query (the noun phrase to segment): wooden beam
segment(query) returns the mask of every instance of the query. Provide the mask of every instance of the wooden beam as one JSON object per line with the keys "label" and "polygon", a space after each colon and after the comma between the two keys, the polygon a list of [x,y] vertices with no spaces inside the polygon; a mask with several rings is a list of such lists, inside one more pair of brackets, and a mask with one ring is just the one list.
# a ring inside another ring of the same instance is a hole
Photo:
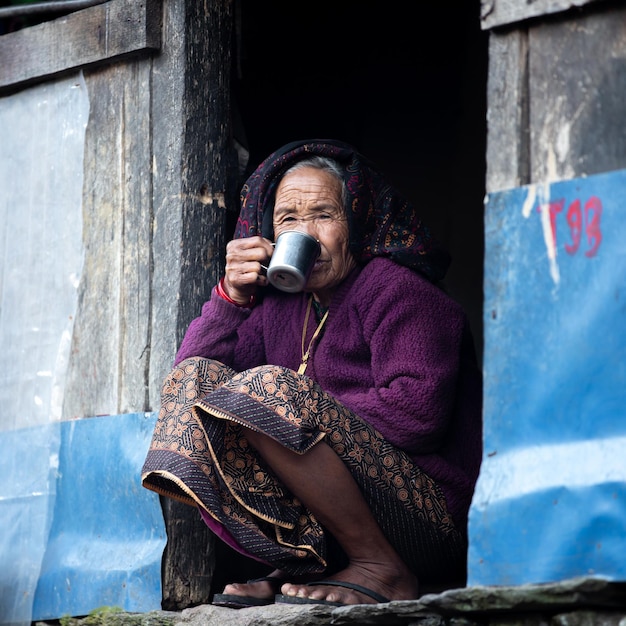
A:
{"label": "wooden beam", "polygon": [[575,7],[580,7],[600,0],[527,0],[523,3],[518,0],[481,0],[481,27],[485,30],[511,24],[522,21],[568,10]]}
{"label": "wooden beam", "polygon": [[70,13],[104,3],[106,0],[65,0],[53,1],[49,0],[46,2],[31,4],[22,4],[15,6],[0,8],[0,19],[39,15],[57,15]]}
{"label": "wooden beam", "polygon": [[[232,141],[231,69],[235,2],[231,0],[171,0],[163,4],[164,50],[152,60],[151,103],[153,155],[152,176],[153,215],[150,362],[149,366],[151,407],[158,407],[163,379],[169,371],[177,349],[190,321],[198,315],[224,270],[228,206],[237,211],[239,186],[237,154]],[[170,499],[163,504],[168,539],[162,569],[163,609],[178,610],[210,602],[216,565],[215,538],[194,508]],[[255,578],[242,569],[237,573],[247,578]]]}
{"label": "wooden beam", "polygon": [[110,0],[109,2],[79,11],[55,20],[30,27],[0,37],[0,93],[19,89],[33,83],[69,72],[115,60],[138,52],[158,50],[161,44],[161,0]]}

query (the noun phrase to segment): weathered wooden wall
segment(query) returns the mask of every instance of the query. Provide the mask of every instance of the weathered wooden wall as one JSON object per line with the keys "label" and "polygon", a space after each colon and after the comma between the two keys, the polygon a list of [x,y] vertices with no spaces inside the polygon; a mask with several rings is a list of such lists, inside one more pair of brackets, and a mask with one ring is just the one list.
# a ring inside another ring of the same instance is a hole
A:
{"label": "weathered wooden wall", "polygon": [[[89,96],[90,110],[84,153],[83,220],[84,263],[64,396],[63,419],[158,410],[161,384],[189,322],[196,315],[222,271],[228,206],[237,206],[238,165],[230,128],[230,79],[233,30],[233,2],[226,0],[198,3],[193,0],[114,0],[0,37],[0,94],[16,94],[34,84],[83,71]],[[207,601],[214,567],[214,539],[193,508],[168,501],[164,503],[168,539],[163,570],[164,608],[179,608]]]}
{"label": "weathered wooden wall", "polygon": [[490,31],[488,92],[487,191],[495,191],[527,184],[572,178],[626,167],[626,134],[622,128],[626,107],[626,6],[622,3],[597,3],[590,4],[583,9],[528,20]]}
{"label": "weathered wooden wall", "polygon": [[65,397],[65,418],[158,409],[160,386],[185,329],[205,298],[221,269],[227,197],[231,203],[236,181],[229,180],[237,168],[230,143],[228,82],[231,20],[228,7],[212,2],[208,11],[178,1],[163,4],[163,38],[160,53],[143,59],[109,65],[85,71],[91,98],[91,111],[85,151],[85,270],[81,290],[81,307],[76,320],[72,356]]}
{"label": "weathered wooden wall", "polygon": [[570,2],[495,2],[494,15],[503,7],[519,11],[490,30],[488,90],[487,195],[485,218],[484,325],[485,347],[483,432],[485,453],[469,517],[468,581],[471,585],[540,583],[588,575],[614,580],[624,580],[624,561],[612,556],[624,553],[624,498],[619,495],[624,482],[623,443],[625,372],[623,366],[625,349],[623,287],[626,280],[624,185],[626,162],[626,2],[580,2],[581,8],[570,9]]}
{"label": "weathered wooden wall", "polygon": [[108,2],[21,30],[4,35],[0,41],[0,56],[2,63],[0,74],[0,92],[13,92],[38,82],[49,81],[65,73],[138,55],[143,55],[160,48],[161,34],[161,16],[159,0],[146,0],[142,2]]}

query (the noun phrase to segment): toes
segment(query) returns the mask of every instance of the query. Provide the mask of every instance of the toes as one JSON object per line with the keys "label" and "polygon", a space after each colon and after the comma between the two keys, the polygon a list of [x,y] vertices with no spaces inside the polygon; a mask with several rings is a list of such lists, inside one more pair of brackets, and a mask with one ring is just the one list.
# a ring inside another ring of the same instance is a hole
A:
{"label": "toes", "polygon": [[294,585],[290,583],[286,583],[281,586],[280,592],[284,595],[291,596],[295,596],[299,595],[299,591],[301,591],[302,587],[298,585]]}
{"label": "toes", "polygon": [[268,598],[273,596],[274,592],[270,583],[265,581],[252,581],[254,582],[240,583],[230,583],[225,586],[223,593],[225,594],[238,595],[249,595],[253,597],[257,597],[262,598],[267,596]]}
{"label": "toes", "polygon": [[320,596],[315,594],[312,588],[300,585],[290,584],[284,584],[281,588],[281,593],[286,596],[303,598],[324,599]]}

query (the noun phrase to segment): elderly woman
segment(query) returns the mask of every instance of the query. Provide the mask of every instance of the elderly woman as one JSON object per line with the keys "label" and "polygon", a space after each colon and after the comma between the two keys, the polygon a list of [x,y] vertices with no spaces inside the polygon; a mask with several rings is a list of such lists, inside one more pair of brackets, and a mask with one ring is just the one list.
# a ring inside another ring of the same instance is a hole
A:
{"label": "elderly woman", "polygon": [[[446,272],[449,257],[435,244],[410,203],[397,194],[370,162],[348,145],[334,141],[306,141],[289,144],[268,157],[244,184],[235,238],[227,246],[225,275],[190,326],[163,387],[162,406],[142,476],[145,487],[196,506],[213,532],[236,550],[268,565],[268,577],[228,585],[213,603],[236,607],[282,602],[346,604],[376,603],[417,598],[423,585],[464,584],[467,546],[467,515],[481,459],[481,382],[466,318],[460,307],[437,284]],[[268,285],[266,270],[275,239],[286,230],[304,231],[319,241],[321,251],[302,293],[287,293]]]}

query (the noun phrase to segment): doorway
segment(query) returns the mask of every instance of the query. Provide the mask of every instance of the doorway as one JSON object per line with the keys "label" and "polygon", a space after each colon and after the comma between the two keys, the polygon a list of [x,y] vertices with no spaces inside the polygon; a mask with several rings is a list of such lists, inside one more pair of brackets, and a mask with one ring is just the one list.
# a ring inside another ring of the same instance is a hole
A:
{"label": "doorway", "polygon": [[[238,32],[234,62],[233,90],[236,139],[249,151],[248,174],[271,152],[292,140],[312,138],[333,138],[351,143],[385,172],[392,183],[419,207],[424,220],[452,255],[453,260],[444,287],[466,309],[473,331],[479,360],[482,356],[483,205],[485,185],[487,35],[480,30],[480,0],[458,0],[420,5],[417,17],[404,1],[374,2],[367,0],[321,0],[305,5],[285,0],[239,0],[237,7]],[[216,561],[212,592],[220,592],[226,583],[265,575],[267,567],[257,565],[216,541]]]}
{"label": "doorway", "polygon": [[284,0],[240,0],[238,7],[238,53],[234,63],[234,99],[240,115],[238,138],[249,150],[249,169],[253,169],[272,151],[291,140],[311,138],[336,138],[352,144],[381,168],[395,186],[417,204],[425,222],[454,258],[445,282],[447,290],[466,310],[474,333],[477,350],[482,357],[483,204],[485,189],[487,34],[480,29],[480,0],[454,0],[444,3],[423,3],[415,13],[404,1],[378,2],[358,0],[320,0],[306,4]]}

